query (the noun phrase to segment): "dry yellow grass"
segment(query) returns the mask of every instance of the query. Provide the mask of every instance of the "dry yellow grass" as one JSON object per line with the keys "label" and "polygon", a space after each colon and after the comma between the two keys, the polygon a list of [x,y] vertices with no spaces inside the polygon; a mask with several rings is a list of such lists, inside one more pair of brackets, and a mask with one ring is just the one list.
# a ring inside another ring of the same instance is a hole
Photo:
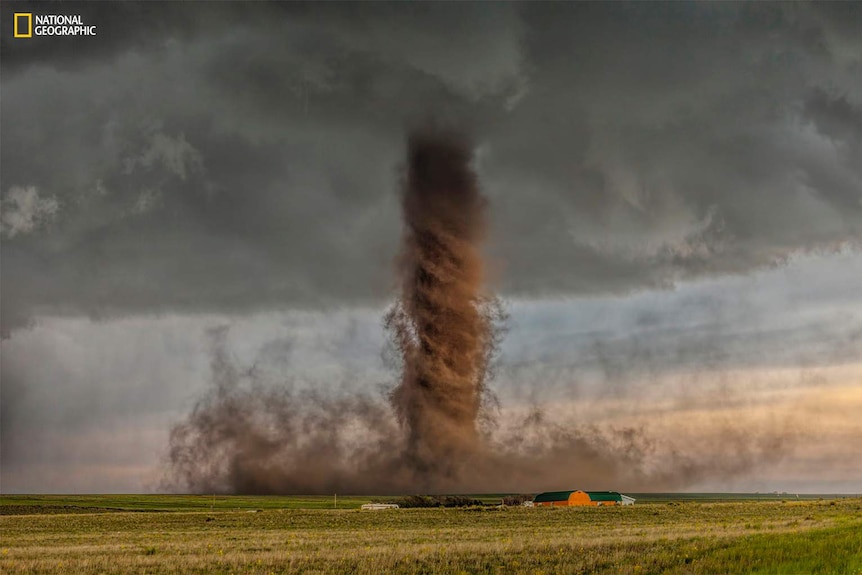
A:
{"label": "dry yellow grass", "polygon": [[620,508],[525,509],[521,508],[427,509],[363,512],[355,510],[268,510],[260,512],[110,513],[2,516],[1,573],[323,573],[532,573],[792,573],[806,572],[862,574],[862,499],[793,503],[774,502],[654,504]]}

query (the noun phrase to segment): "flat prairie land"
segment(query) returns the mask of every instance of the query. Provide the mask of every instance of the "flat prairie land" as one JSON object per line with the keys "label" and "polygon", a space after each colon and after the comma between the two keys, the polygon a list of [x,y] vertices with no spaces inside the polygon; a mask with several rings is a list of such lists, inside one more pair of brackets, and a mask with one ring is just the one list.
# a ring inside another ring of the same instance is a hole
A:
{"label": "flat prairie land", "polygon": [[[402,573],[406,574],[463,573],[501,574],[648,573],[699,574],[738,573],[781,574],[812,573],[862,575],[862,498],[794,501],[650,502],[627,507],[563,508],[479,507],[361,511],[355,508],[332,509],[333,497],[79,496],[7,496],[0,498],[0,573],[123,573],[268,574],[272,573],[361,574]],[[371,498],[339,498],[339,504],[355,506]]]}

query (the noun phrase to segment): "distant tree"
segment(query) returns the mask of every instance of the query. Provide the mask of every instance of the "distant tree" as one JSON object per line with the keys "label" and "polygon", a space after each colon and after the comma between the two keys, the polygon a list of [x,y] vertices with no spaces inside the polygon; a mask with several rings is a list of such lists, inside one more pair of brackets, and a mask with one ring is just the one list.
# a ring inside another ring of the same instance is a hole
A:
{"label": "distant tree", "polygon": [[503,505],[510,506],[521,506],[524,502],[533,500],[533,496],[529,494],[521,494],[519,495],[511,495],[504,497],[502,501]]}
{"label": "distant tree", "polygon": [[480,506],[484,504],[479,500],[463,496],[451,495],[434,495],[430,496],[416,495],[411,495],[400,498],[385,501],[385,503],[396,503],[402,508],[427,508],[444,507],[448,508],[457,507]]}

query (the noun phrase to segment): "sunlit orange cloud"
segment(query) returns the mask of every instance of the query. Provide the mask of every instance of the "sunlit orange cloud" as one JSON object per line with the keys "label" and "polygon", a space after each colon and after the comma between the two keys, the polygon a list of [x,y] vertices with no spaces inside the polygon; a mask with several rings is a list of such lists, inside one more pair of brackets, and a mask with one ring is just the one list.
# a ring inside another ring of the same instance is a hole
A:
{"label": "sunlit orange cloud", "polygon": [[688,488],[697,488],[754,490],[759,487],[779,489],[862,491],[862,462],[858,456],[858,446],[862,439],[862,363],[805,370],[793,369],[754,369],[716,373],[710,382],[701,378],[699,389],[679,391],[680,376],[670,376],[655,383],[653,396],[627,397],[624,387],[614,397],[564,401],[537,407],[518,406],[505,409],[503,419],[518,420],[531,409],[540,409],[543,418],[564,428],[577,424],[607,438],[608,442],[622,450],[634,436],[642,453],[642,464],[646,470],[672,466],[684,472],[700,470]]}
{"label": "sunlit orange cloud", "polygon": [[815,404],[821,409],[839,408],[843,402],[862,395],[862,363],[810,368],[762,368],[726,369],[718,372],[670,373],[654,376],[648,387],[631,392],[623,385],[611,395],[599,394],[586,400],[578,399],[555,400],[545,408],[549,417],[558,411],[567,415],[577,414],[582,421],[611,423],[620,418],[630,422],[642,418],[650,419],[661,413],[663,418],[671,414],[687,414],[697,417],[724,414],[757,413],[759,407],[772,413],[780,405],[801,403],[808,404],[812,410]]}

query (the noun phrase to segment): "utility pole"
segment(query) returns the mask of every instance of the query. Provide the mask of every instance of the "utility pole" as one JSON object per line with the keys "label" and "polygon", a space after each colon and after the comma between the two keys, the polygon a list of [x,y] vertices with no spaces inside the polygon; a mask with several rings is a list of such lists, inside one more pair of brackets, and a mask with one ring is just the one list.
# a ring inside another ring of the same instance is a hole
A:
{"label": "utility pole", "polygon": [[337,494],[334,494],[334,508],[337,508]]}

